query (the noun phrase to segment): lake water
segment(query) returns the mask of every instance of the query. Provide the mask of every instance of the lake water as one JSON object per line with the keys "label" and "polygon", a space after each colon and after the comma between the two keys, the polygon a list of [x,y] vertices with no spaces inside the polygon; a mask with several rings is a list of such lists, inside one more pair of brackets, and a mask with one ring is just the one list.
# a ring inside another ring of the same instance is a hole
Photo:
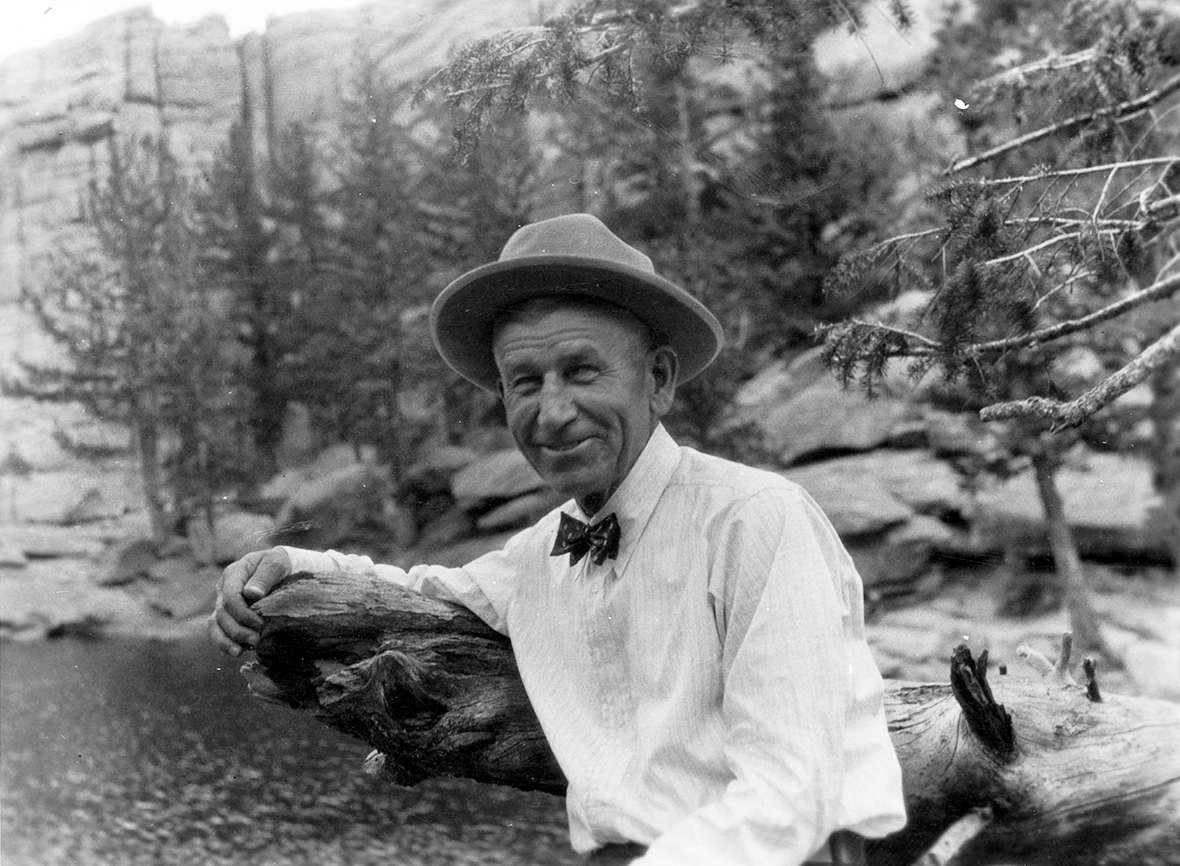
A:
{"label": "lake water", "polygon": [[562,803],[558,798],[455,780],[434,780],[409,790],[359,772],[369,746],[334,733],[311,719],[249,697],[236,662],[219,655],[199,638],[179,641],[65,640],[0,646],[0,860],[4,866],[88,866],[92,864],[184,864],[188,866],[330,864],[402,866],[432,864],[572,864]]}

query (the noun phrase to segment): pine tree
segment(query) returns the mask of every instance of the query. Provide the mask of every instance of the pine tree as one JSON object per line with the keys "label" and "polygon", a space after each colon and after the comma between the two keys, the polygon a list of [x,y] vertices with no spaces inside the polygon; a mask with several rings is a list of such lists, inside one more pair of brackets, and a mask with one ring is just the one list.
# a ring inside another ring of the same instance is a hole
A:
{"label": "pine tree", "polygon": [[[1099,423],[1108,431],[1118,409],[1103,411],[1121,394],[1156,371],[1171,369],[1180,353],[1180,326],[1174,317],[1158,328],[1145,327],[1131,315],[1135,309],[1180,293],[1177,184],[1180,178],[1175,111],[1180,79],[1159,48],[1173,22],[1129,4],[1085,1],[1059,8],[1001,4],[987,6],[981,19],[947,30],[943,40],[957,73],[980,68],[989,56],[962,57],[963,46],[979,44],[963,27],[996,35],[1015,62],[1004,72],[989,75],[962,101],[972,109],[964,124],[974,153],[954,161],[929,196],[930,224],[884,240],[845,259],[829,278],[831,292],[863,291],[866,285],[928,292],[928,300],[911,322],[846,321],[826,330],[826,356],[846,383],[856,379],[871,388],[894,358],[908,358],[915,378],[936,370],[947,383],[960,386],[960,400],[1002,431],[1013,458],[1031,461],[1047,520],[1052,551],[1063,581],[1075,640],[1110,657],[1089,598],[1076,546],[1065,517],[1055,476],[1072,444]],[[1078,348],[1091,349],[1107,371],[1072,395],[1060,359]]]}
{"label": "pine tree", "polygon": [[[945,28],[927,86],[952,88],[946,102],[959,97],[972,154],[955,161],[930,196],[927,221],[883,242],[870,243],[871,222],[863,227],[864,248],[843,258],[827,278],[827,306],[918,288],[931,294],[919,321],[902,325],[850,319],[825,330],[826,356],[844,382],[874,387],[892,360],[910,356],[917,376],[936,370],[951,384],[965,386],[964,408],[977,408],[985,419],[1021,418],[1008,441],[1034,464],[1079,643],[1103,649],[1052,479],[1071,438],[1066,428],[1086,420],[1147,375],[1173,370],[1180,351],[1180,327],[1171,320],[1155,335],[1135,330],[1126,313],[1178,293],[1176,103],[1180,24],[1161,9],[1140,10],[1134,3],[1076,0],[1064,5],[1009,0],[980,4],[977,16]],[[617,0],[578,6],[541,26],[513,31],[468,46],[428,83],[460,111],[459,141],[473,141],[491,116],[532,110],[542,99],[557,106],[596,100],[637,107],[653,92],[650,56],[679,71],[695,56],[727,61],[751,45],[772,58],[805,50],[820,29],[839,23],[859,26],[859,5],[757,0],[723,4],[666,4]],[[771,195],[755,243],[814,238],[814,229],[796,218],[790,186],[816,155],[780,151],[764,168],[784,185],[786,195]],[[1071,399],[1063,399],[1053,365],[1058,352],[1082,340],[1096,344],[1098,356],[1118,368]],[[908,19],[903,3],[889,4],[899,25]],[[992,65],[1002,53],[1011,68],[997,75]],[[679,143],[690,143],[691,124],[678,133]]]}
{"label": "pine tree", "polygon": [[54,248],[22,295],[40,324],[61,348],[62,362],[43,365],[25,364],[21,381],[6,382],[6,388],[41,399],[79,402],[99,418],[128,424],[134,438],[153,536],[160,541],[169,534],[172,520],[203,509],[207,515],[217,488],[231,480],[222,469],[235,463],[228,454],[238,447],[233,424],[235,389],[223,359],[226,327],[216,296],[209,292],[201,270],[192,213],[192,182],[181,173],[164,140],[132,139],[120,142],[112,136],[107,142],[108,160],[105,176],[92,179],[81,210],[85,234],[79,242],[65,240]]}
{"label": "pine tree", "polygon": [[245,357],[239,365],[239,378],[249,395],[248,422],[253,434],[256,473],[267,475],[275,470],[275,451],[281,435],[281,423],[287,398],[282,386],[280,367],[282,356],[280,337],[289,321],[289,288],[280,276],[274,254],[278,238],[266,218],[264,181],[257,169],[250,114],[246,113],[229,128],[227,138],[207,171],[208,182],[197,202],[198,222],[204,248],[205,270],[229,298],[232,331],[245,350]]}
{"label": "pine tree", "polygon": [[352,77],[343,101],[336,150],[331,159],[330,198],[334,218],[325,265],[332,284],[321,286],[321,295],[308,298],[305,311],[326,326],[310,356],[320,360],[311,386],[334,399],[340,434],[349,441],[374,445],[381,461],[390,467],[395,484],[399,483],[404,462],[417,432],[402,409],[401,400],[408,367],[416,360],[407,352],[406,317],[431,294],[430,262],[419,216],[419,166],[424,149],[413,136],[407,111],[412,93],[386,73],[375,45],[363,42],[358,46]]}
{"label": "pine tree", "polygon": [[[823,27],[850,22],[842,9],[818,3],[666,4],[619,2],[579,6],[537,27],[507,33],[467,46],[429,83],[428,90],[445,96],[456,110],[458,150],[474,147],[490,127],[526,113],[545,118],[533,127],[545,129],[577,182],[580,209],[593,211],[653,253],[661,270],[707,300],[722,317],[728,343],[709,376],[683,386],[669,424],[693,441],[735,456],[747,456],[749,443],[718,423],[738,385],[766,356],[811,344],[813,328],[826,311],[821,278],[850,241],[866,234],[869,218],[850,222],[830,239],[829,225],[889,183],[888,148],[856,147],[837,136],[820,108],[822,83],[814,70],[807,48]],[[753,94],[737,91],[722,72],[735,62],[765,89]],[[847,11],[857,23],[855,3]]]}
{"label": "pine tree", "polygon": [[[541,158],[528,125],[521,117],[506,117],[483,133],[478,141],[464,152],[448,148],[445,138],[451,128],[445,109],[430,101],[418,104],[423,126],[435,131],[424,139],[425,151],[419,183],[420,195],[418,218],[433,272],[442,277],[432,291],[440,290],[445,280],[497,258],[505,240],[518,228],[531,221],[544,177]],[[501,421],[501,403],[445,366],[430,342],[424,306],[416,323],[403,332],[412,345],[409,355],[416,361],[407,372],[406,387],[430,393],[437,398],[438,433],[445,442],[461,443],[465,435]]]}

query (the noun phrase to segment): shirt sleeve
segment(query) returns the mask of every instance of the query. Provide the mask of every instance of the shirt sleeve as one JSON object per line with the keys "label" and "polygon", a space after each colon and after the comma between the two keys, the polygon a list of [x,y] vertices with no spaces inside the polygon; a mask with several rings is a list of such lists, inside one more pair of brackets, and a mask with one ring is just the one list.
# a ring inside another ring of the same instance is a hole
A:
{"label": "shirt sleeve", "polygon": [[683,866],[687,864],[801,864],[822,847],[838,824],[843,773],[844,733],[850,674],[844,622],[851,609],[830,541],[822,536],[832,530],[813,502],[797,489],[773,489],[753,495],[737,508],[725,529],[712,570],[710,590],[722,633],[723,714],[726,760],[734,777],[719,800],[704,805],[668,829],[636,863],[645,866]]}
{"label": "shirt sleeve", "polygon": [[347,554],[332,550],[323,552],[283,546],[290,560],[293,572],[339,570],[350,573],[372,575],[426,595],[437,600],[458,604],[468,609],[491,627],[502,634],[508,635],[508,612],[519,567],[518,557],[530,531],[526,529],[509,539],[502,549],[490,552],[461,567],[448,567],[424,564],[405,569],[390,564],[376,563],[367,555]]}

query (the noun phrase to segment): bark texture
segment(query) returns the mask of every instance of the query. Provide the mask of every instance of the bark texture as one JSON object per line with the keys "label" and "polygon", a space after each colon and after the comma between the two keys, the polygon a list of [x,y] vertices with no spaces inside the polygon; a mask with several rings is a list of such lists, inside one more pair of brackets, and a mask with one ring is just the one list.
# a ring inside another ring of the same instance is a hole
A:
{"label": "bark texture", "polygon": [[[993,863],[1160,866],[1180,863],[1180,706],[1165,701],[1100,695],[1090,668],[1085,687],[1060,676],[988,679],[986,652],[977,660],[962,646],[952,656],[950,684],[889,683],[886,704],[890,732],[903,768],[909,823],[903,831],[870,846],[870,863],[912,864],[951,826],[973,813],[987,814],[953,857],[958,866]],[[310,713],[331,726],[367,742],[385,756],[372,762],[401,785],[433,776],[455,776],[561,794],[565,783],[528,703],[507,642],[471,614],[372,578],[329,573],[295,576],[255,606],[265,620],[257,660],[242,669],[257,696]]]}

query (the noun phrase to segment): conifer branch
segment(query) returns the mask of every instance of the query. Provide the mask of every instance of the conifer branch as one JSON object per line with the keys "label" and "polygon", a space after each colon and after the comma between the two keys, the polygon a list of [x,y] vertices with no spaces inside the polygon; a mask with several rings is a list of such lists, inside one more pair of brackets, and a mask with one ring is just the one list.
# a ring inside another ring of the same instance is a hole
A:
{"label": "conifer branch", "polygon": [[1180,161],[1180,156],[1168,156],[1126,161],[1069,169],[1061,169],[1030,175],[983,179],[979,182],[988,186],[1008,185],[1017,185],[1049,179],[1072,177],[1107,171],[1113,169],[1127,169],[1160,165],[1169,165]]}
{"label": "conifer branch", "polygon": [[1003,225],[1013,227],[1060,226],[1093,226],[1113,232],[1118,230],[1142,228],[1141,222],[1133,219],[1089,218],[1074,218],[1055,216],[1032,216],[1028,217],[1006,219]]}
{"label": "conifer branch", "polygon": [[[1082,232],[1070,232],[1053,236],[1033,246],[1002,256],[980,262],[980,266],[994,266],[1019,259],[1067,241],[1078,239],[1082,236]],[[1116,230],[1101,230],[1096,234],[1116,234]]]}
{"label": "conifer branch", "polygon": [[1152,373],[1180,357],[1180,323],[1109,377],[1071,401],[1064,402],[1038,397],[1001,403],[981,409],[979,417],[983,421],[1014,419],[1044,420],[1051,422],[1053,432],[1072,426],[1076,426],[1146,379]]}
{"label": "conifer branch", "polygon": [[1067,55],[1054,55],[1014,67],[998,73],[980,82],[980,87],[993,88],[1021,84],[1029,77],[1036,74],[1063,71],[1087,64],[1097,56],[1097,51],[1093,46]]}
{"label": "conifer branch", "polygon": [[1083,331],[1097,324],[1115,318],[1140,305],[1165,298],[1180,290],[1180,274],[1176,274],[1108,305],[1090,314],[1075,319],[1067,320],[1046,328],[1015,337],[975,344],[964,347],[964,351],[973,354],[997,354],[1013,349],[1026,347],[1048,342],[1079,331]]}
{"label": "conifer branch", "polygon": [[[966,357],[976,358],[1001,354],[1013,350],[1050,342],[1073,333],[1086,330],[1097,324],[1117,317],[1138,306],[1165,298],[1180,290],[1180,272],[1110,304],[1088,315],[1064,321],[1048,327],[1013,337],[978,343],[970,343],[959,346],[954,353]],[[859,329],[902,338],[890,346],[887,355],[891,357],[933,357],[951,351],[947,344],[914,332],[882,324],[850,319],[848,325]],[[823,329],[823,333],[838,333],[839,329],[831,327]]]}
{"label": "conifer branch", "polygon": [[[942,348],[942,343],[915,332],[879,323],[872,323],[851,317],[849,324],[881,333],[895,335],[903,338],[908,342],[916,343],[935,351]],[[908,351],[899,354],[912,354]]]}
{"label": "conifer branch", "polygon": [[1122,120],[1136,116],[1180,89],[1180,74],[1166,82],[1158,88],[1136,99],[1084,114],[1078,115],[1009,140],[980,154],[955,161],[945,170],[944,175],[952,175],[992,160],[1002,155],[1058,133],[1068,131],[1097,119],[1109,117]]}

